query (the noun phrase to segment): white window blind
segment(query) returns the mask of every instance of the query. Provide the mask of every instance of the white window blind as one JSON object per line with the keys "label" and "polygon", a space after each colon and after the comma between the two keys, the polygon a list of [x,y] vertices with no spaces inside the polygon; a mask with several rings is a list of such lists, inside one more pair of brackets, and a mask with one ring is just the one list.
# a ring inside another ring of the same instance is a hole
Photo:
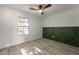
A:
{"label": "white window blind", "polygon": [[24,17],[20,17],[18,21],[18,35],[28,35],[29,31],[29,19]]}

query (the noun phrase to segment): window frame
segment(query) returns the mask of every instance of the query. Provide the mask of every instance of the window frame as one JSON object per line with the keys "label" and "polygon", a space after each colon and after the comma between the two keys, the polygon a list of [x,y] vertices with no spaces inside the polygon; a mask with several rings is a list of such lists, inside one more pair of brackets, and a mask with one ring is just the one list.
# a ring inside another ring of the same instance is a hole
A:
{"label": "window frame", "polygon": [[[19,16],[18,23],[19,25],[19,22],[21,25],[21,22],[20,22],[19,21],[22,21],[21,19],[23,19],[25,21],[26,21],[26,18],[28,20],[27,23],[25,22],[24,23],[22,24],[26,23],[27,24],[28,23],[28,26],[24,25],[25,26],[18,25],[18,29],[17,33],[18,31],[17,35],[18,33],[18,36],[25,36],[29,34],[29,24],[30,26],[29,18],[25,17],[20,17]],[[23,30],[19,29],[22,28],[24,29]],[[26,30],[23,28],[27,28]],[[20,31],[24,31],[22,33]],[[27,33],[28,34],[25,33],[26,31]],[[20,33],[22,34],[19,34]]]}

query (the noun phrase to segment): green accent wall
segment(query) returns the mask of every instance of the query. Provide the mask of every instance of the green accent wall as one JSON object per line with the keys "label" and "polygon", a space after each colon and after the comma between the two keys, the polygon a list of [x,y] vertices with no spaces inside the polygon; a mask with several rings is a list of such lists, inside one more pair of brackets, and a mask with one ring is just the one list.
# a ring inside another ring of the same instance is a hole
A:
{"label": "green accent wall", "polygon": [[43,38],[45,38],[58,41],[61,42],[71,45],[78,47],[79,47],[79,27],[43,27]]}

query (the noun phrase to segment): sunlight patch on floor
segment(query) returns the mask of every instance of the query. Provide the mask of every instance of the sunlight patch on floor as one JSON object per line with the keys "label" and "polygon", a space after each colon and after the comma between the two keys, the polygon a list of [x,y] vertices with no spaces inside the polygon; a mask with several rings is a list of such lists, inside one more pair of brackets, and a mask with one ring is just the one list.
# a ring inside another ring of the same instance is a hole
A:
{"label": "sunlight patch on floor", "polygon": [[24,55],[33,55],[34,53],[30,51],[25,49],[26,48],[24,48],[20,49],[20,50],[23,56]]}
{"label": "sunlight patch on floor", "polygon": [[23,56],[24,55],[32,55],[37,54],[42,52],[39,48],[35,47],[30,47],[33,49],[29,49],[21,48],[20,50]]}
{"label": "sunlight patch on floor", "polygon": [[35,48],[33,49],[39,52],[43,52],[38,48],[36,47],[32,47]]}

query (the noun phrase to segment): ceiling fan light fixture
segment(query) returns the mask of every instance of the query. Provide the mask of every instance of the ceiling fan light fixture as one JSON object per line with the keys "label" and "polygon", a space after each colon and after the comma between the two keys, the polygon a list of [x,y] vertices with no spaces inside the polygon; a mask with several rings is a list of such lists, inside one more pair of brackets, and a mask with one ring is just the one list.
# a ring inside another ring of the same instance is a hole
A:
{"label": "ceiling fan light fixture", "polygon": [[41,10],[39,10],[39,13],[42,15],[44,15],[44,12]]}
{"label": "ceiling fan light fixture", "polygon": [[40,10],[39,9],[39,13],[42,13],[44,11]]}

